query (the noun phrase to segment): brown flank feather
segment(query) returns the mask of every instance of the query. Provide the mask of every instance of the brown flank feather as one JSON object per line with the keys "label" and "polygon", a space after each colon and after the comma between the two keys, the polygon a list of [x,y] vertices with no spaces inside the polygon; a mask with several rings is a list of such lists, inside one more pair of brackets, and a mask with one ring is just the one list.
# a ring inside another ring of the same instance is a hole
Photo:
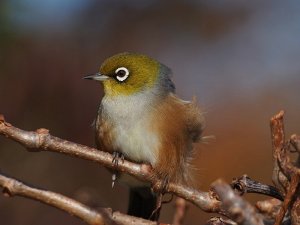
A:
{"label": "brown flank feather", "polygon": [[110,121],[104,119],[101,115],[100,109],[101,111],[102,109],[100,106],[99,110],[98,115],[96,119],[95,126],[95,133],[96,131],[95,139],[96,145],[98,149],[112,153],[117,150],[113,148],[113,144],[114,136],[113,132],[112,123],[110,123]]}
{"label": "brown flank feather", "polygon": [[200,140],[201,135],[204,125],[204,118],[199,108],[194,101],[192,102],[186,102],[178,98],[174,94],[170,93],[166,98],[158,107],[153,118],[153,127],[160,135],[161,147],[159,150],[158,160],[154,168],[156,174],[161,178],[166,179],[169,181],[179,182],[185,184],[189,183],[191,180],[191,170],[190,160],[192,159],[193,147],[193,142],[196,142]]}

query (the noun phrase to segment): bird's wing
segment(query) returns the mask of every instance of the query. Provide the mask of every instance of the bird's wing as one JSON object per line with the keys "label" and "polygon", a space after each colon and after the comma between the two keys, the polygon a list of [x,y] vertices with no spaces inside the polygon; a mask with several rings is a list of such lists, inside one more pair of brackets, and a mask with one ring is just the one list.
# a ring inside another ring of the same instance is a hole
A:
{"label": "bird's wing", "polygon": [[191,102],[187,103],[184,104],[186,104],[187,112],[186,110],[187,115],[186,119],[187,127],[189,133],[191,138],[192,138],[193,142],[197,142],[200,141],[201,137],[203,131],[205,126],[205,122],[202,110],[201,110],[197,104],[195,97]]}

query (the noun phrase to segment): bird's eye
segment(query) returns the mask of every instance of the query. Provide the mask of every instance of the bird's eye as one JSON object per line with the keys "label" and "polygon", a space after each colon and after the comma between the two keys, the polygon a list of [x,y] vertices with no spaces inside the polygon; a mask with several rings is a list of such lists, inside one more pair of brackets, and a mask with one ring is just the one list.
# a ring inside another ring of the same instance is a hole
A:
{"label": "bird's eye", "polygon": [[129,75],[129,71],[128,69],[124,67],[119,67],[121,68],[116,69],[115,73],[116,75],[116,79],[121,82],[125,81],[128,77]]}

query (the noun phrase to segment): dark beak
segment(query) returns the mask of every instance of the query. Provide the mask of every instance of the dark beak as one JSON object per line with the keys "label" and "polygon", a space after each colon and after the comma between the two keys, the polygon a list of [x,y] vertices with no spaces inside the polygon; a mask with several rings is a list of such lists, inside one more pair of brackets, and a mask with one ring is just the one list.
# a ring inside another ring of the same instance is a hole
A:
{"label": "dark beak", "polygon": [[102,81],[109,79],[109,76],[103,75],[99,73],[95,73],[97,74],[90,75],[83,77],[83,79],[87,79],[91,80]]}

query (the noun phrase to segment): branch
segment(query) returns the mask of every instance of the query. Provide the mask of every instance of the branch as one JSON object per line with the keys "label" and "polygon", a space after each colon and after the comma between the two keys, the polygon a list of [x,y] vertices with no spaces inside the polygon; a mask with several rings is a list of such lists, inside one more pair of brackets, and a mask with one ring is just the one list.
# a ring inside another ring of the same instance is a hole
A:
{"label": "branch", "polygon": [[271,220],[274,221],[276,217],[277,216],[283,202],[277,199],[272,198],[272,199],[265,200],[256,202],[256,207],[259,211],[259,212],[263,214]]}
{"label": "branch", "polygon": [[[275,225],[280,225],[287,211],[294,202],[296,203],[293,206],[298,207],[297,202],[299,198],[295,201],[295,197],[300,186],[299,184],[300,178],[300,169],[297,167],[299,162],[299,156],[295,166],[293,164],[288,154],[290,150],[290,145],[292,145],[296,150],[299,154],[299,137],[296,135],[292,135],[289,141],[285,142],[284,126],[283,119],[284,112],[282,111],[278,113],[278,114],[271,118],[271,129],[273,148],[273,157],[275,164],[273,172],[273,179],[277,187],[281,186],[285,193],[285,198],[283,203],[279,211],[275,221]],[[294,219],[300,216],[299,211],[295,213],[295,210],[292,206],[293,217]]]}
{"label": "branch", "polygon": [[[49,134],[49,131],[43,128],[33,131],[25,131],[15,127],[5,121],[3,116],[0,116],[0,134],[19,143],[30,151],[47,151],[60,153],[94,162],[109,168],[124,172],[133,176],[140,180],[151,183],[153,188],[157,191],[162,189],[163,183],[162,181],[157,179],[152,175],[150,165],[138,164],[125,160],[117,165],[113,164],[113,156],[106,152],[101,151],[97,149],[78,144],[55,137]],[[166,192],[174,194],[189,201],[204,211],[219,213],[224,215],[225,213],[221,208],[221,203],[210,194],[212,193],[199,191],[176,183],[169,183],[166,188]]]}
{"label": "branch", "polygon": [[261,194],[276,198],[276,199],[283,200],[283,197],[279,191],[274,187],[270,185],[263,184],[257,181],[253,180],[249,177],[246,175],[244,175],[238,178],[234,178],[231,184],[232,188],[236,190],[241,195],[245,194],[246,193],[254,193]]}
{"label": "branch", "polygon": [[[278,212],[276,219],[276,225],[280,225],[287,210],[291,209],[291,220],[298,222],[300,218],[299,210],[300,206],[299,189],[300,171],[299,166],[300,162],[299,151],[300,136],[294,135],[286,143],[283,126],[283,112],[281,112],[271,119],[271,128],[274,166],[273,175],[273,181],[276,187],[280,189],[281,194],[270,186],[261,184],[244,177],[232,184],[242,192],[257,192],[279,198],[285,196],[283,204],[276,209],[275,205],[266,207],[261,206],[262,211],[268,212],[273,216],[276,211]],[[42,128],[35,131],[25,131],[15,127],[5,121],[3,116],[0,114],[0,134],[19,143],[30,151],[47,151],[60,153],[94,162],[104,166],[108,168],[129,174],[145,182],[149,182],[155,191],[160,191],[165,183],[153,176],[151,166],[144,164],[137,164],[125,160],[117,165],[113,162],[113,156],[109,153],[61,139],[50,135],[48,130]],[[175,183],[169,183],[164,190],[189,201],[204,211],[216,213],[227,216],[239,224],[246,225],[263,225],[263,215],[257,213],[253,207],[239,196],[234,193],[230,186],[221,181],[218,181],[213,184],[214,191],[204,192],[197,190]],[[4,186],[4,191],[6,195],[19,195],[41,201],[70,213],[93,225],[112,224],[135,224],[131,221],[138,221],[137,224],[152,224],[153,222],[132,217],[119,213],[113,213],[108,209],[103,209],[98,212],[76,201],[56,193],[37,189],[29,187],[18,181],[0,174],[0,186]],[[298,162],[292,163],[288,155],[291,145],[298,154]],[[212,224],[235,224],[231,221],[216,218],[209,221]],[[182,217],[178,213],[179,217],[179,221]]]}
{"label": "branch", "polygon": [[271,130],[272,145],[273,153],[273,161],[274,165],[273,172],[272,180],[276,187],[280,189],[282,193],[286,193],[286,188],[288,185],[288,180],[287,175],[283,173],[280,167],[279,162],[279,155],[280,155],[285,143],[285,137],[284,130],[283,117],[284,113],[285,112],[281,111],[279,113],[272,117],[270,122]]}
{"label": "branch", "polygon": [[298,190],[298,194],[295,195],[298,196],[294,203],[292,207],[291,214],[292,225],[293,224],[300,224],[300,190]]}
{"label": "branch", "polygon": [[228,219],[226,219],[219,217],[214,217],[212,218],[208,221],[207,222],[205,225],[237,225],[236,223]]}
{"label": "branch", "polygon": [[0,186],[4,187],[3,192],[5,196],[10,197],[17,195],[39,201],[46,204],[57,208],[67,212],[81,219],[87,223],[91,225],[115,225],[119,224],[142,225],[157,225],[157,223],[152,221],[145,220],[140,218],[130,216],[118,212],[114,212],[110,209],[103,208],[98,211],[92,209],[74,200],[60,194],[53,192],[39,189],[31,187],[15,179],[2,174],[0,174]]}
{"label": "branch", "polygon": [[263,218],[263,216],[257,213],[253,207],[239,196],[236,194],[234,192],[228,184],[221,180],[217,180],[212,184],[212,188],[216,193],[219,197],[222,203],[222,207],[229,213],[230,218],[236,222],[237,224],[244,225],[264,225]]}

